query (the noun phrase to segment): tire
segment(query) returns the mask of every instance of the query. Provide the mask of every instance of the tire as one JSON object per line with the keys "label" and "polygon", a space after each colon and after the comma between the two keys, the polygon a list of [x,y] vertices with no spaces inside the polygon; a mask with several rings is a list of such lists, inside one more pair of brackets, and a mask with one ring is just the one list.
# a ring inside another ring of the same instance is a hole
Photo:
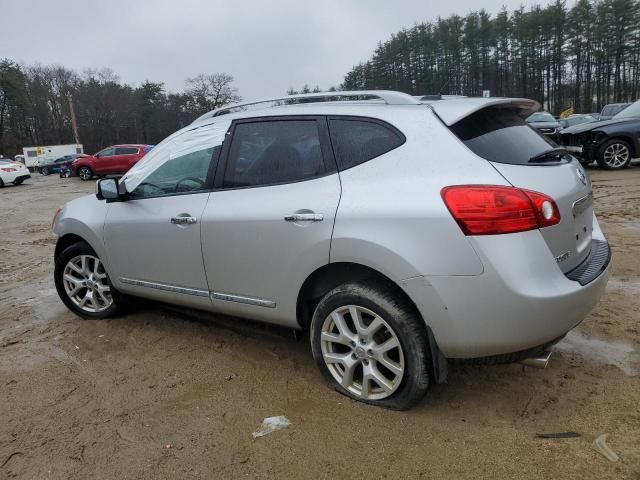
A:
{"label": "tire", "polygon": [[[326,294],[316,307],[311,323],[310,341],[314,360],[330,386],[340,393],[365,403],[395,410],[407,410],[423,398],[430,386],[431,359],[426,326],[413,306],[386,283],[374,281],[345,283]],[[377,350],[383,345],[393,345],[394,337],[400,345],[386,350]],[[382,384],[371,375],[376,372],[384,377]],[[360,319],[361,328],[357,328],[354,316]],[[372,331],[366,331],[373,326],[375,321],[378,326]],[[363,381],[367,371],[366,390]]]}
{"label": "tire", "polygon": [[90,168],[86,166],[81,166],[77,171],[78,176],[84,181],[88,181],[89,180],[93,177],[93,173],[91,169]]}
{"label": "tire", "polygon": [[[55,259],[54,278],[56,289],[60,298],[69,310],[82,318],[89,319],[100,319],[117,317],[123,310],[124,297],[114,288],[97,255],[86,242],[78,242],[64,249]],[[74,286],[78,287],[77,293],[73,296]],[[82,305],[81,297],[87,302]],[[95,263],[96,259],[100,266],[96,267]]]}
{"label": "tire", "polygon": [[21,185],[23,183],[24,179],[18,179],[20,180],[16,180],[12,183],[17,186],[17,185]]}
{"label": "tire", "polygon": [[48,176],[49,174],[49,169],[46,167],[44,167],[40,169],[40,173],[44,176]]}
{"label": "tire", "polygon": [[603,144],[598,150],[598,154],[596,159],[599,166],[604,169],[611,170],[620,170],[628,167],[632,158],[631,148],[628,142],[620,139],[611,139]]}
{"label": "tire", "polygon": [[0,188],[3,188],[5,184],[4,183],[2,179],[0,177]]}

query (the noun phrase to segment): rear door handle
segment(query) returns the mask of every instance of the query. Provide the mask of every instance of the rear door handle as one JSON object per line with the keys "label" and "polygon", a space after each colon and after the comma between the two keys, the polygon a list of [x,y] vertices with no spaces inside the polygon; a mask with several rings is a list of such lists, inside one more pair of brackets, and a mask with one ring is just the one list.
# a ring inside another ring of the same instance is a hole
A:
{"label": "rear door handle", "polygon": [[288,222],[318,222],[323,220],[324,218],[323,214],[311,213],[298,213],[294,214],[291,214],[284,217],[284,220]]}
{"label": "rear door handle", "polygon": [[197,221],[196,217],[191,216],[187,215],[177,215],[179,216],[172,217],[170,220],[172,224],[181,225],[188,225],[197,223]]}

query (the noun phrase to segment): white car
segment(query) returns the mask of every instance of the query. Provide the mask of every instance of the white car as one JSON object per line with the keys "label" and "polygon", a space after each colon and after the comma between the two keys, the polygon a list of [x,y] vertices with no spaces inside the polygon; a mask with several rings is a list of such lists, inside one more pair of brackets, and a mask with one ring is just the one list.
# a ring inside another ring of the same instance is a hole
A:
{"label": "white car", "polygon": [[4,184],[12,183],[15,185],[19,185],[26,179],[30,178],[30,174],[27,168],[22,164],[8,160],[0,159],[0,189],[6,185]]}

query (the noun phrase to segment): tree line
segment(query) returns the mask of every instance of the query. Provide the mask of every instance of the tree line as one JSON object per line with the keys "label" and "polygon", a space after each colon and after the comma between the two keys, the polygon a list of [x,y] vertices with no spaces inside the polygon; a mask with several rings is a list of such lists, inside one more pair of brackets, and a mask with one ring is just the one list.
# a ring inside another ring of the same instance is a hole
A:
{"label": "tree line", "polygon": [[183,93],[167,93],[163,83],[146,81],[136,88],[125,84],[110,69],[88,70],[81,73],[59,66],[25,66],[4,58],[0,63],[0,154],[10,158],[27,146],[75,143],[71,120],[70,97],[77,117],[79,137],[86,153],[93,153],[106,146],[119,143],[157,143],[173,132],[187,125],[200,115],[223,105],[242,100],[233,84],[233,77],[225,73],[203,74],[185,80],[185,87]]}
{"label": "tree line", "polygon": [[414,94],[454,94],[477,96],[489,89],[492,96],[522,97],[535,99],[547,110],[556,114],[570,107],[585,113],[597,111],[606,103],[638,100],[640,84],[640,0],[579,0],[569,8],[566,1],[558,0],[546,6],[535,6],[526,11],[524,7],[511,12],[503,8],[495,17],[481,9],[464,16],[455,15],[419,24],[394,34],[388,41],[379,43],[370,60],[355,66],[345,77],[342,88],[346,90],[373,89],[392,89]]}

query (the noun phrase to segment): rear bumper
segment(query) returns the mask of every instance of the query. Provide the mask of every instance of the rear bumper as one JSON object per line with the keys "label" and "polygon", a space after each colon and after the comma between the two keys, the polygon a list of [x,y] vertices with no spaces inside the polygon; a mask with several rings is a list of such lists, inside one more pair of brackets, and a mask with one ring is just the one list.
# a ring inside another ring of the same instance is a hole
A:
{"label": "rear bumper", "polygon": [[17,171],[15,172],[11,172],[3,173],[2,178],[3,182],[6,183],[12,183],[16,181],[25,180],[32,177],[29,173],[24,173],[24,171],[20,172],[21,171]]}
{"label": "rear bumper", "polygon": [[506,354],[526,350],[549,343],[565,334],[580,323],[594,307],[604,292],[611,269],[610,251],[604,238],[596,238],[606,245],[607,259],[597,269],[598,274],[584,285],[564,274],[557,265],[540,232],[531,231],[513,235],[473,237],[472,242],[485,267],[484,273],[476,276],[449,276],[415,277],[404,281],[402,285],[418,307],[425,320],[432,330],[439,348],[446,357],[466,359]]}

